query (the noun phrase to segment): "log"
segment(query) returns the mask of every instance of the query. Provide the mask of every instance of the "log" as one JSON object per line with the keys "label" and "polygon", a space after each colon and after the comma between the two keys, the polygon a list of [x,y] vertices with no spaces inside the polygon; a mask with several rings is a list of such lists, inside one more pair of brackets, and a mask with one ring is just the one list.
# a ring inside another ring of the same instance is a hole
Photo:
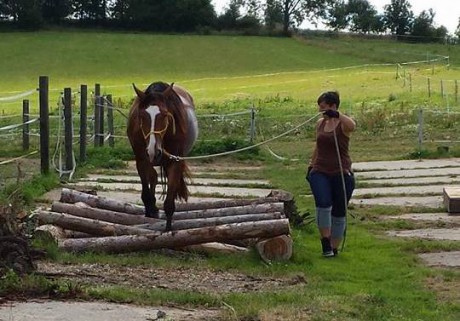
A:
{"label": "log", "polygon": [[266,263],[270,263],[273,261],[286,261],[290,259],[292,255],[292,238],[288,235],[280,235],[275,237],[259,241],[255,246],[260,256]]}
{"label": "log", "polygon": [[[279,212],[272,212],[274,213],[251,214],[219,217],[183,220],[173,220],[172,225],[172,230],[181,230],[204,227],[213,226],[236,223],[280,219],[285,217]],[[148,224],[136,225],[136,227],[146,229],[160,231],[164,231],[166,227],[166,221],[156,223]]]}
{"label": "log", "polygon": [[99,236],[131,235],[138,234],[160,234],[159,232],[137,228],[130,226],[126,226],[92,219],[77,217],[69,214],[59,213],[43,210],[36,211],[40,224],[52,224],[62,228],[86,233]]}
{"label": "log", "polygon": [[74,238],[81,238],[92,237],[93,235],[81,232],[71,230],[67,230],[55,225],[45,224],[46,225],[41,225],[34,229],[34,238],[48,241],[52,241],[57,244],[59,239]]}
{"label": "log", "polygon": [[274,197],[262,197],[264,198],[248,199],[233,199],[213,201],[206,202],[184,203],[180,203],[176,204],[176,212],[189,211],[202,210],[232,207],[261,204],[266,203],[273,203],[281,201]]}
{"label": "log", "polygon": [[[137,215],[144,215],[144,207],[142,206],[129,203],[120,202],[116,200],[100,196],[90,194],[69,189],[62,188],[60,202],[65,203],[70,203],[83,202],[93,207]],[[189,211],[230,207],[268,203],[275,203],[281,201],[276,197],[265,197],[267,198],[247,199],[232,199],[208,202],[186,203],[180,203],[176,204],[176,212]]]}
{"label": "log", "polygon": [[[284,208],[284,203],[277,202],[273,203],[252,204],[229,207],[198,210],[178,212],[174,212],[173,218],[175,221],[180,220],[186,220],[200,218],[209,218],[236,215],[254,214],[274,212],[283,212]],[[163,212],[160,212],[160,218],[166,219]]]}
{"label": "log", "polygon": [[71,203],[84,202],[90,206],[114,211],[138,215],[145,215],[144,207],[135,204],[119,202],[119,201],[99,196],[81,192],[65,188],[62,188],[60,202],[67,203]]}
{"label": "log", "polygon": [[[137,225],[141,224],[162,222],[165,218],[162,212],[160,216],[162,219],[147,218],[144,216],[128,214],[91,207],[85,203],[81,202],[73,204],[54,202],[51,207],[51,211],[61,213],[66,213],[81,217],[91,218],[124,225]],[[228,215],[246,215],[250,214],[253,218],[255,214],[262,213],[283,212],[283,203],[270,203],[268,204],[260,204],[218,209],[213,209],[198,211],[179,212],[174,214],[173,217],[174,221],[184,220],[188,220],[196,218],[205,218],[224,217]],[[251,220],[251,217],[244,220],[247,221]]]}
{"label": "log", "polygon": [[136,225],[148,223],[152,223],[161,222],[162,220],[153,218],[149,218],[142,215],[135,215],[118,212],[110,210],[103,209],[91,207],[85,203],[81,202],[78,202],[74,204],[57,202],[53,202],[51,209],[51,211],[59,213],[64,213],[71,214],[75,216],[100,220],[113,223],[125,225]]}
{"label": "log", "polygon": [[213,227],[207,227],[169,232],[158,235],[128,235],[109,237],[102,237],[82,239],[66,239],[59,242],[59,247],[65,251],[76,252],[92,251],[96,252],[123,253],[134,251],[150,250],[161,248],[170,248],[175,249],[190,245],[214,242],[222,242],[227,240],[251,238],[257,237],[262,238],[269,238],[285,234],[289,234],[289,223],[288,219],[279,219],[256,222],[249,222],[221,225]]}
{"label": "log", "polygon": [[57,244],[59,239],[63,239],[67,238],[67,237],[63,228],[53,225],[49,224],[45,224],[37,227],[34,232],[34,238],[46,241],[51,241]]}
{"label": "log", "polygon": [[242,253],[251,251],[248,248],[227,244],[215,242],[210,242],[212,243],[207,243],[191,245],[185,247],[181,249],[190,252],[195,252],[209,255],[210,254],[216,254],[214,253],[223,254]]}

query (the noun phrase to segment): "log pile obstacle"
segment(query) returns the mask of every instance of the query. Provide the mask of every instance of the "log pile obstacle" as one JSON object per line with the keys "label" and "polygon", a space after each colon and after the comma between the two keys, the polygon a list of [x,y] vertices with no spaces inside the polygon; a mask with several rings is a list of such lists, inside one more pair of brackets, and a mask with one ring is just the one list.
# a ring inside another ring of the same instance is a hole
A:
{"label": "log pile obstacle", "polygon": [[74,190],[62,188],[60,201],[54,202],[49,209],[38,209],[36,213],[40,225],[36,230],[36,236],[46,236],[57,242],[59,248],[71,252],[93,251],[97,252],[120,253],[143,250],[153,250],[163,248],[204,252],[230,252],[249,251],[249,246],[254,246],[264,261],[269,262],[275,260],[288,260],[292,254],[292,241],[290,237],[289,216],[288,211],[293,200],[289,193],[282,191],[274,191],[266,197],[254,199],[232,199],[221,201],[197,203],[178,203],[173,219],[172,232],[164,232],[166,223],[162,210],[159,219],[145,217],[143,206],[122,202],[112,199]]}

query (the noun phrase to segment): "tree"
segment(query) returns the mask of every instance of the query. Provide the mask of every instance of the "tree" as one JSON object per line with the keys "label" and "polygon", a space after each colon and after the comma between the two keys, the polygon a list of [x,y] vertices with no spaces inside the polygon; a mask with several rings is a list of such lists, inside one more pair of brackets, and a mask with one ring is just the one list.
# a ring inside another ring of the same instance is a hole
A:
{"label": "tree", "polygon": [[404,35],[410,32],[411,30],[414,17],[411,7],[410,3],[406,0],[391,0],[390,4],[384,6],[385,25],[393,34],[400,35]]}
{"label": "tree", "polygon": [[272,31],[275,29],[277,24],[281,25],[283,21],[283,18],[281,5],[279,1],[273,0],[267,0],[264,13],[264,20],[266,28],[270,31]]}
{"label": "tree", "polygon": [[43,18],[46,21],[55,23],[60,21],[67,17],[71,12],[71,4],[72,0],[43,0],[41,10]]}
{"label": "tree", "polygon": [[339,0],[326,11],[327,12],[326,25],[332,28],[337,31],[338,30],[345,29],[348,27],[350,18],[347,4],[343,0]]}
{"label": "tree", "polygon": [[350,31],[358,31],[366,33],[370,32],[372,30],[375,23],[377,12],[374,6],[371,5],[368,0],[349,0],[347,5],[348,13],[350,17]]}
{"label": "tree", "polygon": [[41,9],[41,0],[0,0],[0,16],[4,17],[4,19],[11,19],[15,23],[17,23],[20,27],[30,29],[36,29],[42,25],[43,21],[40,9]]}
{"label": "tree", "polygon": [[237,20],[241,17],[240,8],[241,10],[241,5],[240,1],[238,1],[232,0],[224,11],[222,15],[220,15],[217,19],[217,27],[220,29],[228,29],[226,30],[236,29],[237,24]]}
{"label": "tree", "polygon": [[107,11],[108,7],[107,0],[71,0],[72,4],[72,9],[73,13],[77,19],[81,20],[94,21],[98,21],[105,20],[107,16]]}
{"label": "tree", "polygon": [[460,37],[460,18],[459,16],[458,24],[456,29],[455,34],[459,39]]}

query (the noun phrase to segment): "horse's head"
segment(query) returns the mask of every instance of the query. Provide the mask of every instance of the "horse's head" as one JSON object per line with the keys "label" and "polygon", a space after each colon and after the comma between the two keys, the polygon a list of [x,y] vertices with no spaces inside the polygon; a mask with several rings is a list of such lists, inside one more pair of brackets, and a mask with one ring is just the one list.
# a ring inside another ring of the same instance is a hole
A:
{"label": "horse's head", "polygon": [[139,108],[143,111],[139,113],[141,130],[147,146],[146,151],[149,156],[150,161],[155,164],[158,164],[163,154],[163,142],[165,135],[169,132],[175,133],[175,124],[174,117],[169,111],[167,105],[168,96],[173,89],[173,84],[169,85],[165,83],[159,82],[151,84],[145,91],[140,90],[133,84],[134,89],[138,97],[139,103]]}

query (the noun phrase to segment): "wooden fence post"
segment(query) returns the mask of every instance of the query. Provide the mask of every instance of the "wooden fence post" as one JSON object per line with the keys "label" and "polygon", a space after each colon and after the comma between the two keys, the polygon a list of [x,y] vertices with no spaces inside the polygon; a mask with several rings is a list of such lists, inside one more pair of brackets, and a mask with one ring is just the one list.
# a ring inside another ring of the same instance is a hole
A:
{"label": "wooden fence post", "polygon": [[49,174],[49,80],[47,76],[39,76],[39,98],[40,120],[40,144],[41,166],[41,174]]}
{"label": "wooden fence post", "polygon": [[103,146],[104,144],[105,135],[104,134],[104,114],[105,100],[104,96],[101,95],[98,100],[99,102],[98,106],[99,110],[99,146]]}
{"label": "wooden fence post", "polygon": [[440,82],[441,96],[443,99],[444,95],[444,84],[442,79]]}
{"label": "wooden fence post", "polygon": [[427,78],[427,83],[428,93],[428,97],[431,97],[431,91],[430,78]]}
{"label": "wooden fence post", "polygon": [[409,74],[409,89],[411,93],[412,91],[412,77],[410,72]]}
{"label": "wooden fence post", "polygon": [[23,100],[23,124],[24,124],[22,129],[23,143],[23,149],[24,151],[28,151],[30,146],[29,141],[29,124],[26,123],[29,121],[29,100]]}
{"label": "wooden fence post", "polygon": [[86,160],[86,147],[87,125],[87,85],[81,85],[80,92],[80,140],[79,138],[80,144],[80,162],[85,162]]}
{"label": "wooden fence post", "polygon": [[65,164],[67,172],[73,168],[73,153],[72,142],[73,138],[72,113],[72,97],[71,88],[64,88],[64,114],[65,136]]}
{"label": "wooden fence post", "polygon": [[455,80],[455,102],[458,103],[458,80]]}
{"label": "wooden fence post", "polygon": [[421,157],[421,153],[423,145],[423,109],[420,108],[418,111],[418,145],[419,153],[420,159]]}
{"label": "wooden fence post", "polygon": [[95,84],[94,105],[94,127],[93,125],[94,131],[94,144],[95,148],[100,146],[99,142],[100,126],[100,118],[99,107],[100,88],[100,84]]}
{"label": "wooden fence post", "polygon": [[250,111],[250,141],[252,144],[255,138],[255,111],[254,106],[253,106]]}
{"label": "wooden fence post", "polygon": [[108,95],[107,98],[107,121],[109,138],[108,141],[110,147],[114,147],[114,136],[113,138],[114,132],[114,127],[113,110],[112,95]]}

